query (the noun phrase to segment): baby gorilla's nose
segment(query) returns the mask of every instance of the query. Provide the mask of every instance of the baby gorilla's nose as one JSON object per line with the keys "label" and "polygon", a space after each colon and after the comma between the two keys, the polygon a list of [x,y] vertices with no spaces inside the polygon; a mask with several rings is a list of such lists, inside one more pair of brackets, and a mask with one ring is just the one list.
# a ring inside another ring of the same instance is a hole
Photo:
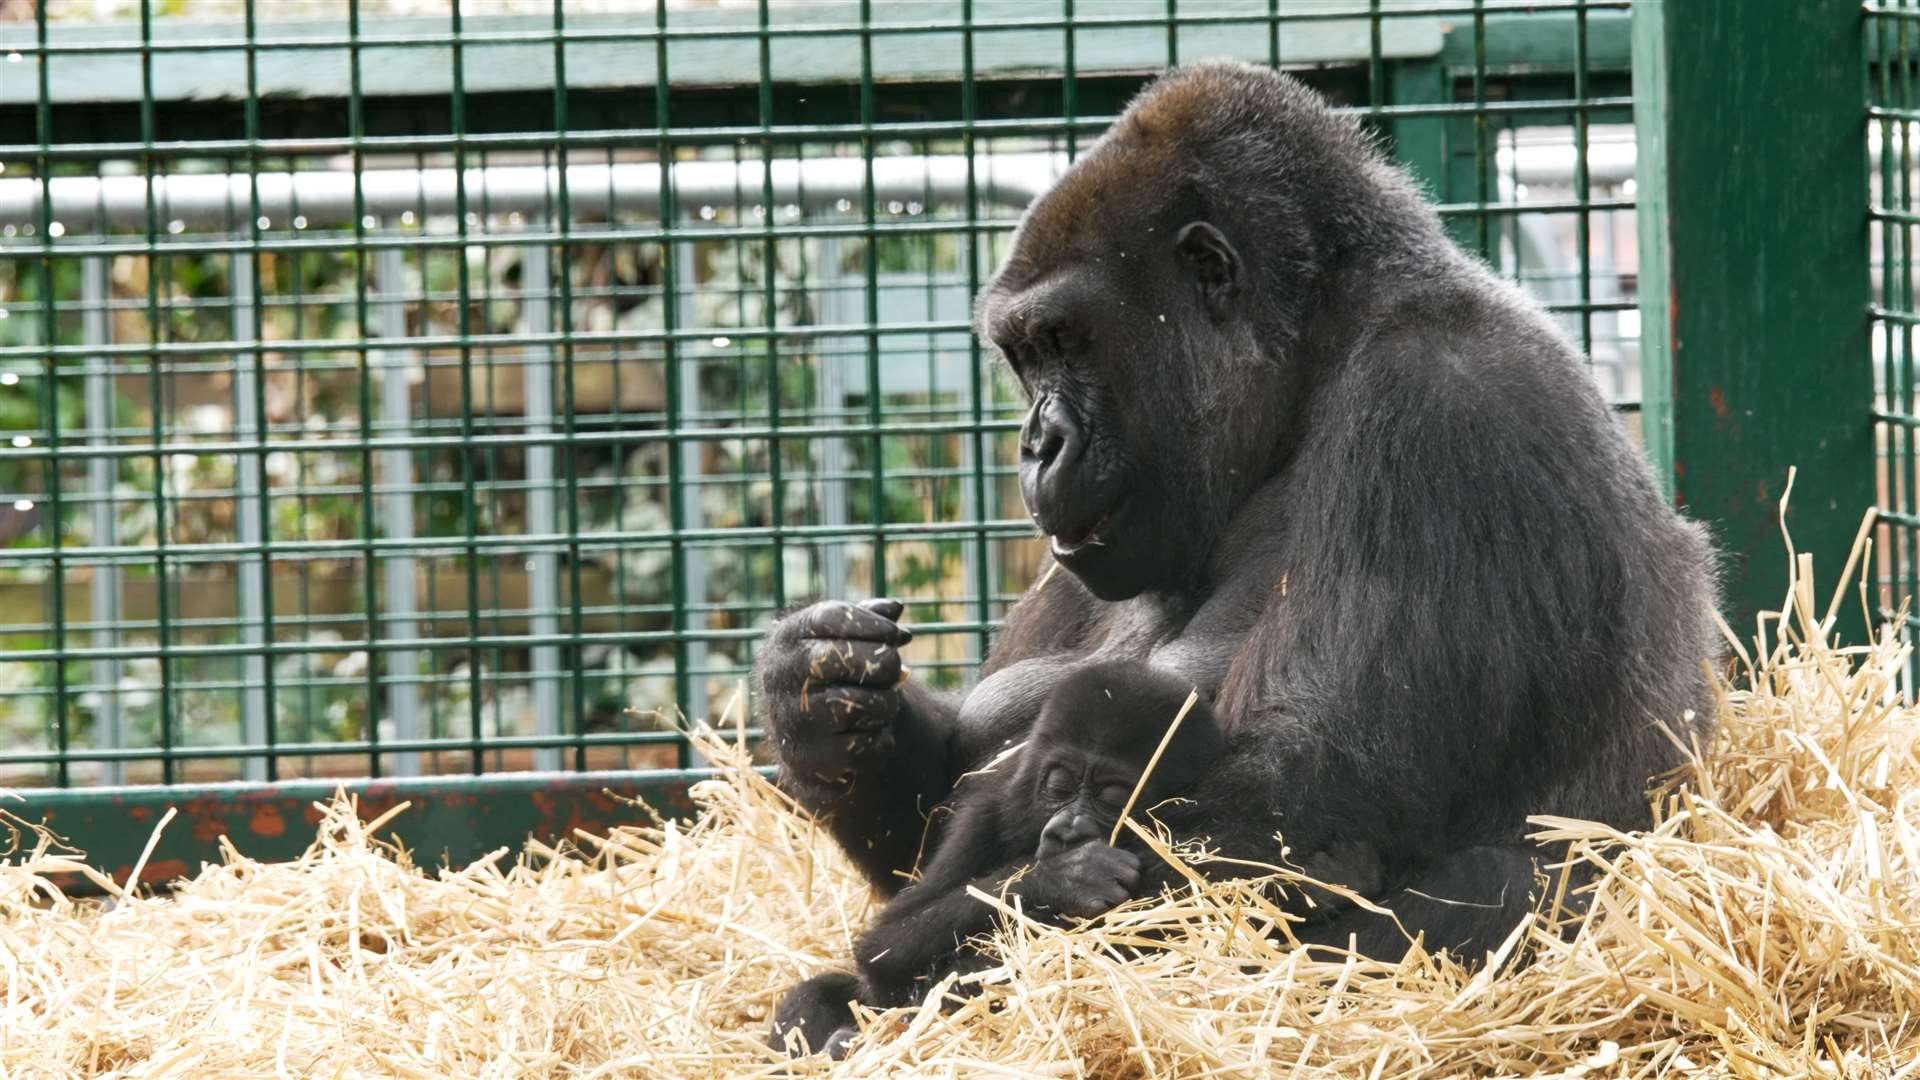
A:
{"label": "baby gorilla's nose", "polygon": [[1074,811],[1070,808],[1055,815],[1042,831],[1036,858],[1043,859],[1076,846],[1081,843],[1103,837],[1100,823],[1092,816]]}

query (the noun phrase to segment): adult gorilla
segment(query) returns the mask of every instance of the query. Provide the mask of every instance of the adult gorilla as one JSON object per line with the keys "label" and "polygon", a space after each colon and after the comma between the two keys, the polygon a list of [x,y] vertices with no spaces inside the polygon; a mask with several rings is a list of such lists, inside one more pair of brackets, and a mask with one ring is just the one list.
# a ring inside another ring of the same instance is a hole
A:
{"label": "adult gorilla", "polygon": [[[759,661],[760,697],[786,789],[815,812],[880,890],[895,891],[917,855],[926,817],[963,773],[1027,731],[1050,688],[1082,664],[1123,658],[1170,670],[1210,694],[1233,743],[1186,806],[1160,815],[1173,828],[1242,858],[1276,860],[1278,832],[1295,853],[1371,844],[1387,872],[1382,901],[1429,944],[1472,955],[1504,938],[1532,901],[1541,852],[1525,840],[1532,812],[1644,825],[1648,779],[1678,759],[1660,725],[1711,701],[1703,662],[1716,653],[1708,543],[1661,500],[1646,464],[1600,399],[1577,352],[1538,306],[1452,245],[1411,182],[1307,88],[1263,69],[1215,62],[1172,72],[1144,91],[1112,128],[1025,216],[1011,254],[978,303],[977,328],[1004,356],[1032,403],[1021,437],[1021,492],[1065,574],[1043,575],[1011,612],[976,687],[959,697],[900,682],[898,603],[816,603],[774,623]],[[1390,921],[1348,910],[1312,936],[1397,958],[1407,941]]]}

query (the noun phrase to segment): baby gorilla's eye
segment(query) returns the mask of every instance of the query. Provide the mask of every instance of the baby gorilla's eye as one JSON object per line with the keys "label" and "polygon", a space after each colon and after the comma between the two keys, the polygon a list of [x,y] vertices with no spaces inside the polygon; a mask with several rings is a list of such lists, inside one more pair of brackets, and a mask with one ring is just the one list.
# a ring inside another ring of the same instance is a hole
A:
{"label": "baby gorilla's eye", "polygon": [[1054,767],[1047,772],[1043,784],[1043,793],[1049,799],[1055,802],[1064,802],[1074,794],[1076,785],[1066,769],[1061,767]]}
{"label": "baby gorilla's eye", "polygon": [[1103,806],[1117,812],[1123,809],[1132,792],[1131,786],[1115,785],[1106,785],[1100,793],[1099,799]]}

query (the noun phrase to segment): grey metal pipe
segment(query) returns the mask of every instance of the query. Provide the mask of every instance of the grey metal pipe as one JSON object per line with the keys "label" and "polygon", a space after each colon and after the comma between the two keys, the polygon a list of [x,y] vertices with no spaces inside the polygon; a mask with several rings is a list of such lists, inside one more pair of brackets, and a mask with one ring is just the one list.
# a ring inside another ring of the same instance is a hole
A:
{"label": "grey metal pipe", "polygon": [[[127,734],[120,685],[123,667],[118,659],[92,660],[92,675],[100,696],[93,738],[95,747],[115,750],[127,746]],[[86,360],[84,383],[85,427],[90,447],[110,446],[115,428],[113,374],[108,358],[94,355]],[[92,643],[97,648],[120,645],[122,567],[104,560],[91,568],[90,609],[94,624]],[[87,344],[108,345],[112,339],[110,312],[110,269],[105,258],[94,256],[82,263],[83,335]],[[118,463],[101,454],[88,460],[88,487],[93,498],[90,513],[93,545],[111,545],[118,542],[116,492]],[[125,783],[125,762],[117,759],[102,763],[101,783],[116,785]]]}
{"label": "grey metal pipe", "polygon": [[[378,452],[378,491],[381,535],[396,540],[416,536],[413,500],[415,477],[411,451],[393,448]],[[386,654],[387,689],[386,718],[391,720],[391,737],[402,742],[421,738],[420,652],[396,649]],[[377,631],[390,640],[411,641],[420,639],[416,592],[416,557],[395,552],[383,560],[383,622]],[[374,332],[383,339],[407,338],[405,254],[389,248],[376,253],[371,301]],[[409,374],[420,358],[411,350],[391,350],[375,361],[380,386],[379,417],[385,432],[400,433],[411,430],[412,412]],[[400,751],[389,756],[389,772],[396,776],[416,776],[422,774],[422,757],[419,751]]]}
{"label": "grey metal pipe", "polygon": [[[239,562],[237,602],[241,641],[262,650],[266,643],[266,594],[271,553],[262,548],[262,555]],[[237,461],[235,513],[238,539],[248,545],[264,545],[261,512],[266,486],[261,454],[240,454]],[[245,684],[241,697],[241,735],[251,745],[265,744],[269,731],[266,694],[267,658],[263,652],[251,652],[241,660]],[[235,342],[259,341],[256,305],[257,287],[253,259],[243,255],[230,259],[231,325]],[[239,357],[234,372],[235,437],[243,440],[260,439],[265,423],[258,411],[256,397],[258,372],[249,358]],[[243,761],[243,779],[262,783],[268,779],[267,760],[250,756]]]}
{"label": "grey metal pipe", "polygon": [[[354,175],[348,168],[297,172],[163,175],[155,178],[155,206],[161,227],[239,227],[257,180],[262,216],[281,224],[298,214],[311,227],[348,227],[354,210]],[[107,227],[141,229],[146,225],[146,179],[141,176],[52,178],[53,216],[69,233]],[[615,208],[657,210],[661,169],[653,162],[572,165],[565,171],[569,201],[576,214],[604,214]],[[368,170],[360,174],[366,214],[382,219],[408,211],[439,216],[454,213],[458,188],[454,168]],[[775,202],[813,209],[866,199],[866,175],[862,158],[779,159],[772,163]],[[465,170],[468,206],[486,205],[493,213],[547,214],[557,202],[561,170],[546,166],[495,166]],[[967,188],[967,158],[961,154],[874,159],[874,199],[883,202],[960,198]],[[1032,152],[978,156],[973,176],[982,201],[1012,208],[1023,207],[1060,177],[1068,163],[1064,154]],[[757,201],[763,186],[761,161],[692,161],[672,166],[676,198],[682,207]],[[1572,183],[1575,151],[1570,143],[1501,148],[1499,155],[1521,183]],[[0,224],[30,225],[39,222],[44,185],[38,178],[0,179]],[[1589,174],[1594,183],[1617,183],[1633,175],[1637,160],[1633,143],[1596,141],[1588,150]]]}
{"label": "grey metal pipe", "polygon": [[[154,200],[160,227],[239,227],[251,203],[251,186],[258,183],[260,214],[276,224],[300,215],[309,227],[350,226],[355,205],[355,173],[342,169],[294,172],[165,175],[154,179]],[[0,224],[29,225],[40,221],[42,193],[51,187],[54,219],[70,234],[109,227],[144,229],[147,219],[147,182],[143,176],[0,179]],[[575,215],[605,214],[611,209],[658,209],[662,169],[653,162],[569,165],[565,176],[570,206]],[[386,219],[404,212],[445,215],[454,213],[459,185],[453,168],[369,170],[359,174],[367,215]],[[772,164],[774,201],[816,209],[866,199],[866,169],[860,157],[776,160]],[[556,204],[562,175],[556,166],[492,166],[465,170],[466,205],[500,213],[545,214]],[[968,160],[964,155],[876,158],[873,163],[873,197],[880,202],[957,198],[966,193]],[[977,157],[973,176],[982,201],[1023,208],[1066,169],[1065,155],[1037,152]],[[756,202],[764,189],[762,162],[692,161],[671,166],[676,201],[682,208]]]}
{"label": "grey metal pipe", "polygon": [[[526,563],[529,580],[529,631],[538,638],[558,637],[561,627],[558,611],[561,603],[559,551],[551,547],[539,547],[530,552]],[[555,487],[555,449],[551,444],[539,443],[527,447],[525,465],[527,527],[555,535],[564,532]],[[536,735],[552,737],[562,734],[562,654],[558,645],[532,646],[529,675],[534,706]],[[528,435],[545,435],[554,431],[554,355],[551,348],[543,344],[528,346],[523,359],[523,411]],[[529,245],[523,249],[522,278],[526,291],[521,314],[523,324],[530,333],[545,334],[554,327],[550,249],[544,245]],[[543,747],[534,751],[535,769],[555,772],[563,765],[560,747]]]}

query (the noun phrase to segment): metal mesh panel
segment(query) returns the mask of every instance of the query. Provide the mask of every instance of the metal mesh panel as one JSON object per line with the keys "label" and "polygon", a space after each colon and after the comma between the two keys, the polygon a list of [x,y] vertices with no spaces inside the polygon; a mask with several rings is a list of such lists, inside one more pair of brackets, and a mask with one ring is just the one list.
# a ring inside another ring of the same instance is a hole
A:
{"label": "metal mesh panel", "polygon": [[[0,27],[0,598],[0,786],[689,765],[676,722],[719,721],[774,610],[812,597],[890,594],[908,600],[914,677],[958,685],[1040,559],[1011,474],[1018,396],[967,331],[971,298],[1003,253],[1020,210],[1166,64],[1222,54],[1293,70],[1366,119],[1436,195],[1457,238],[1544,298],[1591,355],[1601,387],[1630,415],[1638,398],[1632,139],[1625,1],[1225,0],[1214,3],[777,3],[741,6],[471,2],[400,17],[380,5],[194,4],[199,20],[170,19],[142,0],[119,23],[69,23],[41,4],[29,21]],[[1888,315],[1886,340],[1909,338],[1911,317]]]}
{"label": "metal mesh panel", "polygon": [[1915,202],[1915,171],[1920,163],[1912,143],[1920,117],[1920,5],[1911,0],[1867,5],[1866,32],[1870,229],[1870,255],[1874,292],[1872,346],[1875,384],[1876,478],[1880,525],[1876,537],[1877,617],[1915,622],[1908,602],[1920,584],[1920,567],[1916,567],[1916,542],[1920,535],[1920,475],[1916,472],[1916,428],[1920,428],[1920,410],[1916,405],[1913,363],[1916,325],[1920,325],[1920,309],[1916,305],[1913,247],[1920,221]]}

